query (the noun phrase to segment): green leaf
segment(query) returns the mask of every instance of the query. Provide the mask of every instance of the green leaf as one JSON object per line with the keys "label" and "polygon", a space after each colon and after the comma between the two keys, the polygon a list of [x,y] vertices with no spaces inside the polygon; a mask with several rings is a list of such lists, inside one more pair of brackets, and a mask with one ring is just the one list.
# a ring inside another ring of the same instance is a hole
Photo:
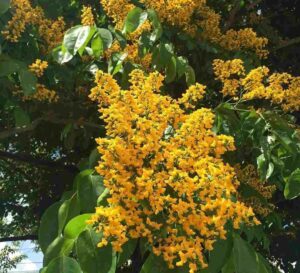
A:
{"label": "green leaf", "polygon": [[242,239],[239,235],[235,234],[234,236],[233,253],[233,258],[234,262],[235,270],[236,273],[257,273],[258,271],[258,258],[255,251],[253,249],[247,242]]}
{"label": "green leaf", "polygon": [[291,136],[293,134],[294,130],[289,126],[287,121],[273,111],[267,111],[263,113],[262,114],[264,118],[267,122],[270,127],[271,125],[272,132],[276,137],[285,149],[295,157],[298,155],[298,148],[296,144],[293,140]]}
{"label": "green leaf", "polygon": [[148,256],[148,257],[143,265],[142,269],[141,269],[140,273],[188,273],[189,271],[189,269],[187,265],[186,265],[182,267],[176,267],[173,269],[169,269],[167,264],[163,259],[161,256],[157,256],[152,253]]}
{"label": "green leaf", "polygon": [[94,168],[97,164],[100,159],[100,155],[97,148],[96,148],[93,150],[92,151],[89,156],[89,168]]}
{"label": "green leaf", "polygon": [[160,43],[160,44],[156,46],[157,47],[153,50],[152,57],[152,61],[154,65],[154,68],[158,70],[165,69],[170,63],[172,58],[175,57],[173,45],[169,43]]}
{"label": "green leaf", "polygon": [[92,37],[95,32],[95,28],[93,27],[87,26],[83,26],[79,25],[71,28],[67,31],[64,37],[63,44],[63,46],[70,54],[75,55],[79,50],[80,52],[78,53],[82,53],[85,47]]}
{"label": "green leaf", "polygon": [[159,49],[159,64],[161,64],[163,66],[167,66],[174,55],[174,49],[172,44],[168,43],[161,43]]}
{"label": "green leaf", "polygon": [[179,79],[180,78],[185,74],[188,64],[188,60],[184,57],[181,56],[176,59],[177,65],[176,64],[177,69],[177,73]]}
{"label": "green leaf", "polygon": [[142,58],[148,53],[149,53],[152,48],[153,44],[153,42],[151,41],[148,33],[143,33],[140,37],[139,42],[138,55],[141,59]]}
{"label": "green leaf", "polygon": [[97,201],[97,206],[103,205],[102,206],[108,205],[107,204],[107,197],[109,196],[110,192],[110,190],[106,188],[105,189],[98,198]]}
{"label": "green leaf", "polygon": [[69,62],[73,57],[73,55],[66,50],[62,50],[62,47],[60,46],[56,48],[52,51],[52,56],[55,61],[60,64],[63,64]]}
{"label": "green leaf", "polygon": [[75,259],[63,256],[55,259],[48,265],[46,270],[45,273],[82,273],[82,272],[79,265],[76,261]]}
{"label": "green leaf", "polygon": [[58,235],[58,211],[61,204],[61,202],[56,202],[47,209],[44,213],[41,219],[40,225],[38,233],[38,241],[41,248],[44,254],[46,252],[47,248],[50,244]]}
{"label": "green leaf", "polygon": [[21,108],[17,107],[14,111],[15,125],[17,127],[21,127],[26,126],[30,124],[30,118],[28,114]]}
{"label": "green leaf", "polygon": [[259,267],[259,273],[272,273],[272,270],[269,264],[266,260],[261,254],[257,253],[258,257]]}
{"label": "green leaf", "polygon": [[104,50],[103,49],[103,43],[101,39],[97,34],[96,36],[94,36],[91,43],[91,47],[93,51],[94,56],[97,58],[98,58],[102,55]]}
{"label": "green leaf", "polygon": [[240,127],[240,122],[238,117],[236,113],[230,104],[226,103],[220,103],[215,109],[215,110],[217,114],[217,132],[219,133],[234,134],[235,137],[238,131],[239,133]]}
{"label": "green leaf", "polygon": [[271,162],[269,162],[269,164],[266,175],[266,179],[268,179],[272,176],[274,169],[274,164]]}
{"label": "green leaf", "polygon": [[19,78],[21,86],[25,95],[29,95],[33,94],[36,90],[37,78],[34,74],[26,69],[24,69],[19,72]]}
{"label": "green leaf", "polygon": [[0,15],[4,14],[10,7],[10,0],[1,0],[0,3]]}
{"label": "green leaf", "polygon": [[257,162],[258,170],[262,180],[265,180],[267,176],[267,161],[264,154],[261,154],[261,155],[257,157]]}
{"label": "green leaf", "polygon": [[119,255],[118,261],[118,265],[122,265],[123,264],[131,257],[133,253],[136,248],[137,244],[137,239],[132,239],[128,241],[122,246],[122,251]]}
{"label": "green leaf", "polygon": [[74,240],[65,238],[66,237],[60,236],[59,236],[49,245],[45,253],[43,261],[44,266],[47,266],[51,261],[52,260],[58,257],[63,255],[68,256],[72,250],[74,242]]}
{"label": "green leaf", "polygon": [[87,225],[86,221],[90,219],[92,215],[93,214],[84,214],[77,216],[69,221],[66,226],[64,230],[64,236],[69,239],[76,239],[79,235],[80,233],[86,229]]}
{"label": "green leaf", "polygon": [[300,194],[300,168],[298,168],[290,175],[286,183],[284,191],[284,195],[286,199],[292,199],[298,197]]}
{"label": "green leaf", "polygon": [[221,272],[224,273],[235,273],[235,271],[233,257],[232,252],[227,262],[223,267]]}
{"label": "green leaf", "polygon": [[77,191],[79,181],[83,179],[85,176],[92,175],[95,171],[92,169],[86,169],[82,170],[79,174],[76,175],[73,186],[76,191]]}
{"label": "green leaf", "polygon": [[13,73],[18,72],[20,68],[19,63],[13,60],[7,59],[9,60],[0,60],[0,77],[7,76]]}
{"label": "green leaf", "polygon": [[86,32],[83,32],[81,38],[82,36],[82,40],[85,39],[84,43],[82,45],[79,41],[78,45],[76,45],[74,49],[76,50],[77,48],[76,46],[78,46],[78,51],[78,52],[81,57],[85,49],[89,53],[87,45],[90,41],[94,35],[96,31],[96,28],[94,27],[90,27],[90,29],[87,36],[85,33]]}
{"label": "green leaf", "polygon": [[170,83],[171,82],[175,79],[176,75],[176,59],[174,56],[169,60],[171,61],[167,64],[166,69],[166,83]]}
{"label": "green leaf", "polygon": [[117,256],[115,252],[113,252],[112,262],[111,267],[108,272],[109,273],[115,273],[117,268]]}
{"label": "green leaf", "polygon": [[113,53],[109,61],[108,67],[108,71],[110,74],[115,75],[117,73],[122,69],[123,65],[122,65],[127,56],[127,53],[121,53],[115,52],[117,53]]}
{"label": "green leaf", "polygon": [[74,191],[73,189],[68,191],[63,192],[63,193],[60,200],[62,202],[66,201],[72,198],[76,192],[77,191]]}
{"label": "green leaf", "polygon": [[76,251],[79,263],[84,272],[89,273],[107,273],[112,266],[113,256],[112,249],[111,245],[106,246],[101,248],[97,247],[97,244],[101,241],[101,236],[91,229],[88,229],[81,233],[77,240],[76,247]]}
{"label": "green leaf", "polygon": [[186,68],[185,74],[186,78],[186,83],[187,81],[188,86],[195,84],[195,73],[193,68],[189,65]]}
{"label": "green leaf", "polygon": [[40,269],[39,272],[40,273],[45,273],[47,269],[47,267],[44,267]]}
{"label": "green leaf", "polygon": [[241,183],[239,187],[239,192],[242,194],[243,198],[248,198],[255,197],[259,199],[261,203],[266,203],[266,199],[265,198],[258,190],[253,187],[252,188],[249,184]]}
{"label": "green leaf", "polygon": [[97,200],[100,195],[105,189],[104,185],[103,184],[103,180],[102,176],[89,174],[84,176],[76,183],[77,185],[77,190],[79,201],[80,207],[82,212],[94,212],[95,208],[97,205]]}
{"label": "green leaf", "polygon": [[210,253],[209,258],[208,272],[211,273],[216,273],[220,272],[223,267],[228,261],[232,252],[232,247],[233,245],[232,238],[231,236],[224,240],[219,240],[214,244],[213,249]]}
{"label": "green leaf", "polygon": [[123,32],[128,34],[133,32],[141,26],[147,19],[148,14],[140,8],[138,7],[137,7],[133,9],[126,15],[123,31]]}
{"label": "green leaf", "polygon": [[111,33],[109,30],[102,28],[98,28],[96,31],[96,33],[92,40],[91,45],[93,52],[94,56],[95,56],[98,58],[103,54],[104,50],[105,50],[111,47],[113,40],[113,38]]}
{"label": "green leaf", "polygon": [[149,9],[147,10],[148,16],[151,22],[154,29],[150,35],[150,41],[153,43],[159,39],[162,35],[163,31],[159,18],[157,12],[153,9]]}
{"label": "green leaf", "polygon": [[97,29],[96,33],[98,37],[100,37],[103,43],[103,49],[106,50],[111,47],[113,40],[113,38],[111,32],[109,30],[102,28],[97,28]]}
{"label": "green leaf", "polygon": [[124,35],[120,30],[116,30],[114,29],[115,38],[116,38],[122,49],[124,49],[126,47],[127,43],[126,37]]}
{"label": "green leaf", "polygon": [[80,213],[80,206],[78,200],[77,195],[76,193],[72,195],[71,198],[63,202],[59,209],[58,214],[58,219],[59,225],[58,232],[61,233],[62,233],[65,226],[68,222],[70,220],[76,216]]}

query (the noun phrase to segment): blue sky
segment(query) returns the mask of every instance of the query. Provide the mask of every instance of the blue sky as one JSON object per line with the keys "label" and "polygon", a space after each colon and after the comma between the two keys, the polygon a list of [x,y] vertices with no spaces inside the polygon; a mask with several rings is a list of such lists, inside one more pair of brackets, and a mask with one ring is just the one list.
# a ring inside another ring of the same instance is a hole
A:
{"label": "blue sky", "polygon": [[[42,266],[43,257],[41,252],[37,253],[34,251],[35,245],[30,241],[22,241],[20,244],[19,249],[19,253],[21,253],[27,255],[27,259],[25,259],[18,264],[17,268],[11,271],[11,272],[18,271],[24,271],[39,270]],[[0,249],[6,244],[8,243],[0,243]]]}

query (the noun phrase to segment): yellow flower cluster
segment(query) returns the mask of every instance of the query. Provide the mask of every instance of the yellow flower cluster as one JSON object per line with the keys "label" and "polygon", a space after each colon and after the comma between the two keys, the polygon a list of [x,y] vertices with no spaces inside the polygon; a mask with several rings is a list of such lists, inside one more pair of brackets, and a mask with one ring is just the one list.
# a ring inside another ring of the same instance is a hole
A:
{"label": "yellow flower cluster", "polygon": [[244,76],[245,72],[242,60],[238,59],[235,59],[231,61],[225,61],[218,59],[217,59],[213,61],[213,68],[217,79],[218,79],[223,83],[223,87],[221,91],[222,92],[224,96],[234,96],[238,93],[237,92],[240,87],[240,83],[239,79],[243,74]]}
{"label": "yellow flower cluster", "polygon": [[[300,77],[294,77],[287,73],[274,73],[270,75],[270,72],[268,68],[264,66],[259,67],[252,70],[247,74],[244,73],[243,62],[237,58],[226,62],[221,60],[215,60],[213,64],[216,77],[218,79],[223,83],[223,88],[221,92],[226,96],[228,95],[233,96],[237,94],[239,89],[242,94],[242,98],[246,100],[261,99],[269,100],[273,103],[280,105],[284,111],[298,111],[300,108]],[[237,78],[229,78],[233,73]]]}
{"label": "yellow flower cluster", "polygon": [[[104,10],[109,17],[112,18],[115,24],[116,29],[122,30],[124,22],[127,15],[135,6],[132,4],[127,0],[118,1],[114,0],[100,0],[101,5],[102,5]],[[150,31],[152,26],[149,20],[146,20],[141,26],[132,33],[129,34],[127,38],[131,41],[137,45],[138,43],[138,39],[144,31],[145,32]]]}
{"label": "yellow flower cluster", "polygon": [[[221,16],[209,7],[204,5],[199,7],[199,16],[204,19],[197,21],[196,25],[201,27],[203,31],[201,35],[208,40],[212,42],[217,43],[224,48],[231,51],[236,50],[252,50],[261,58],[266,58],[268,54],[268,51],[264,49],[268,43],[268,39],[263,37],[258,37],[256,33],[250,28],[248,28],[237,30],[230,29],[223,34],[220,27],[221,20]],[[194,26],[194,31],[196,30]]]}
{"label": "yellow flower cluster", "polygon": [[152,60],[152,55],[151,53],[147,53],[142,59],[139,55],[138,48],[138,44],[139,43],[135,42],[131,44],[127,44],[123,50],[120,45],[117,41],[113,43],[112,47],[107,50],[106,49],[105,56],[106,58],[110,58],[111,55],[116,52],[121,52],[127,54],[127,55],[126,59],[130,62],[137,64],[140,64],[143,68],[147,69],[146,70],[150,68]]}
{"label": "yellow flower cluster", "polygon": [[101,5],[102,5],[104,10],[109,17],[113,20],[116,25],[115,27],[118,29],[122,29],[124,21],[127,15],[135,6],[132,4],[127,0],[100,0]]}
{"label": "yellow flower cluster", "polygon": [[39,29],[39,34],[41,37],[45,42],[47,46],[47,47],[44,48],[44,51],[49,51],[56,47],[56,46],[62,42],[64,35],[65,27],[65,23],[63,17],[59,17],[55,20],[46,19],[43,14],[43,16],[39,23],[37,24]]}
{"label": "yellow flower cluster", "polygon": [[267,67],[263,66],[255,69],[253,69],[242,79],[240,79],[241,84],[243,87],[245,91],[243,98],[247,100],[256,99],[263,99],[268,97],[266,97],[265,88],[265,84],[267,80],[269,74],[269,70]]}
{"label": "yellow flower cluster", "polygon": [[[190,0],[171,0],[173,1],[167,0],[168,1],[162,0],[143,0],[140,2],[145,3],[146,7],[154,9],[159,15],[161,20],[165,21],[172,25],[178,26],[185,27],[190,20],[192,15],[196,9],[196,2],[200,1]],[[200,2],[204,2],[206,1],[201,0]]]}
{"label": "yellow flower cluster", "polygon": [[[282,107],[284,111],[298,111],[300,108],[300,77],[294,77],[287,73],[274,73],[268,76],[269,69],[265,67],[261,67],[251,71],[246,77],[243,81],[245,88],[246,92],[243,97],[248,100],[257,99],[268,99],[273,103],[278,104]],[[267,84],[265,83],[267,80]]]}
{"label": "yellow flower cluster", "polygon": [[235,170],[239,181],[243,184],[249,185],[252,188],[262,197],[267,201],[263,202],[259,197],[255,196],[244,198],[241,199],[249,206],[251,206],[256,214],[264,217],[271,213],[275,208],[273,204],[267,202],[272,198],[272,196],[276,189],[276,185],[266,185],[266,181],[262,181],[260,180],[256,169],[254,165],[248,165],[242,168],[239,164],[235,166]]}
{"label": "yellow flower cluster", "polygon": [[36,92],[34,94],[26,96],[24,96],[21,98],[25,101],[30,101],[35,100],[41,102],[50,102],[48,103],[57,102],[59,98],[59,97],[55,91],[47,89],[45,85],[41,84],[37,84],[36,88]]}
{"label": "yellow flower cluster", "polygon": [[[138,53],[139,41],[139,37],[145,32],[149,32],[152,26],[149,20],[147,20],[133,32],[129,34],[126,38],[130,41],[123,50],[120,45],[116,40],[112,46],[112,47],[105,52],[105,55],[108,59],[112,53],[118,52],[127,53],[127,60],[134,63],[142,65],[143,67],[147,69],[151,66],[152,54],[148,53],[142,58],[140,58]],[[101,5],[102,5],[104,10],[109,17],[113,20],[115,24],[115,28],[121,30],[123,27],[125,19],[129,11],[136,7],[127,0],[118,1],[114,0],[100,0]]]}
{"label": "yellow flower cluster", "polygon": [[13,14],[12,18],[2,32],[4,38],[12,42],[18,42],[27,25],[34,25],[38,27],[39,34],[45,42],[48,47],[43,49],[46,51],[51,50],[61,42],[64,34],[65,27],[65,23],[62,17],[60,17],[56,20],[52,20],[45,18],[45,14],[41,7],[37,7],[33,8],[31,5],[30,0],[12,0],[11,3]]}
{"label": "yellow flower cluster", "polygon": [[133,32],[128,35],[128,39],[132,42],[138,44],[138,38],[145,32],[150,32],[152,27],[151,21],[147,20]]}
{"label": "yellow flower cluster", "polygon": [[30,0],[12,0],[11,2],[11,6],[14,11],[13,17],[12,18],[8,23],[5,30],[2,31],[2,35],[8,40],[12,42],[17,42],[24,31],[26,27],[27,24],[32,20],[31,16],[34,15],[31,5],[29,1]]}
{"label": "yellow flower cluster", "polygon": [[83,6],[81,13],[81,24],[85,26],[91,26],[95,25],[95,22],[92,10],[93,9],[89,6]]}
{"label": "yellow flower cluster", "polygon": [[179,104],[183,104],[186,109],[190,109],[189,108],[193,109],[195,108],[195,104],[204,97],[206,86],[196,83],[196,84],[189,87],[188,89],[178,101]]}
{"label": "yellow flower cluster", "polygon": [[222,33],[220,27],[221,18],[220,14],[217,13],[211,8],[206,5],[206,1],[202,1],[201,5],[198,5],[197,16],[198,17],[202,19],[197,19],[194,24],[189,24],[190,26],[188,32],[189,33],[193,36],[195,36],[199,27],[200,27],[202,31],[201,36],[202,37],[210,41],[215,43],[219,43],[220,40],[222,40]]}
{"label": "yellow flower cluster", "polygon": [[37,77],[42,77],[44,73],[44,72],[47,68],[48,67],[48,63],[47,61],[43,61],[39,59],[36,59],[36,61],[30,65],[29,66],[29,70],[34,73]]}
{"label": "yellow flower cluster", "polygon": [[269,41],[265,38],[258,37],[256,33],[251,28],[247,28],[236,31],[232,29],[223,34],[221,30],[221,16],[212,9],[207,6],[206,0],[178,0],[174,1],[154,0],[142,0],[148,8],[152,8],[156,10],[162,20],[174,25],[181,27],[192,36],[197,36],[197,29],[201,28],[200,38],[204,38],[212,42],[217,43],[228,50],[241,50],[239,49],[253,50],[259,57],[264,58],[268,55],[268,51],[264,49],[268,42]]}
{"label": "yellow flower cluster", "polygon": [[[161,20],[171,25],[180,27],[184,31],[195,37],[203,38],[211,42],[220,44],[223,47],[229,50],[241,50],[239,49],[253,50],[258,56],[262,58],[266,57],[268,52],[264,49],[268,42],[269,41],[265,38],[258,37],[256,33],[250,28],[246,28],[238,31],[231,29],[223,34],[221,30],[221,16],[208,6],[207,6],[206,0],[144,0],[140,1],[145,4],[146,8],[150,8],[156,10]],[[128,12],[135,7],[129,0],[115,1],[117,0],[99,0],[108,16],[111,17],[116,24],[116,29],[121,29],[124,21]],[[140,32],[151,29],[151,24],[147,21],[139,28],[141,28]],[[201,28],[201,33],[197,32]]]}
{"label": "yellow flower cluster", "polygon": [[221,46],[229,50],[236,50],[251,49],[261,58],[266,58],[268,54],[268,51],[264,49],[268,43],[268,39],[266,38],[258,37],[256,33],[250,28],[246,28],[237,31],[232,29],[228,30],[222,37],[219,42]]}
{"label": "yellow flower cluster", "polygon": [[[210,109],[202,108],[188,114],[180,106],[179,102],[159,93],[165,79],[157,71],[145,76],[141,70],[134,70],[130,75],[131,86],[126,90],[122,90],[111,75],[98,71],[95,80],[96,86],[91,91],[90,98],[98,102],[101,117],[106,123],[107,137],[97,139],[99,153],[101,154],[101,160],[96,168],[97,172],[103,176],[106,188],[110,191],[109,206],[97,208],[89,223],[94,225],[98,231],[103,233],[103,238],[98,247],[111,243],[115,251],[121,252],[123,244],[131,238],[146,238],[151,245],[154,254],[161,255],[171,268],[188,264],[191,273],[205,267],[204,251],[213,249],[214,242],[219,238],[226,238],[225,224],[231,223],[236,230],[241,223],[258,224],[252,209],[238,201],[234,201],[238,184],[233,167],[223,162],[221,157],[224,153],[235,149],[232,136],[216,135],[212,130],[215,116]],[[205,88],[197,84],[189,89],[183,98],[194,101],[202,97]]]}

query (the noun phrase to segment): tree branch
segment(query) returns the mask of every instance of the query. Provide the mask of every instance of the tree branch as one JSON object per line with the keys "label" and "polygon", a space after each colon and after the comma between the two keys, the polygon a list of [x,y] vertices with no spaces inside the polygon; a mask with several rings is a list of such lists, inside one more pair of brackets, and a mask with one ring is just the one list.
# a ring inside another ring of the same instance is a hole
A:
{"label": "tree branch", "polygon": [[234,23],[236,19],[236,16],[239,11],[241,8],[240,2],[241,1],[237,0],[234,6],[231,10],[229,14],[229,16],[228,20],[225,24],[224,31],[226,32]]}
{"label": "tree branch", "polygon": [[31,235],[18,236],[10,237],[6,237],[0,238],[0,242],[11,242],[16,241],[33,240],[37,240],[38,238],[38,236],[33,234]]}
{"label": "tree branch", "polygon": [[[240,4],[240,0],[237,0],[234,6],[231,10],[229,14],[229,16],[228,20],[225,24],[224,30],[225,32],[234,25],[235,22],[237,18],[237,15],[242,8],[242,6]],[[252,9],[262,1],[263,0],[256,0],[258,1],[254,1],[253,3],[246,7],[247,12],[248,11]]]}
{"label": "tree branch", "polygon": [[255,1],[247,7],[247,9],[248,11],[252,9],[256,6],[261,2],[262,2],[262,0],[259,0]]}
{"label": "tree branch", "polygon": [[33,157],[29,155],[12,153],[4,151],[0,151],[0,158],[6,158],[23,162],[35,165],[44,166],[49,168],[64,169],[73,172],[78,172],[78,170],[76,166],[72,165],[67,165],[61,162],[57,162],[49,160],[37,158]]}
{"label": "tree branch", "polygon": [[77,126],[91,127],[89,128],[100,129],[104,129],[104,126],[102,125],[100,125],[90,122],[83,121],[71,119],[62,119],[58,117],[53,116],[47,117],[46,117],[42,119],[51,123],[58,124],[66,124],[73,123],[79,125]]}
{"label": "tree branch", "polygon": [[31,124],[23,127],[15,128],[6,131],[0,132],[0,140],[3,139],[7,138],[14,135],[30,131],[34,130],[42,121],[43,119],[41,118],[37,118],[39,119],[34,120]]}
{"label": "tree branch", "polygon": [[295,44],[300,43],[300,37],[295,37],[297,38],[293,38],[289,40],[283,42],[278,46],[273,50],[275,51],[279,50],[281,49]]}
{"label": "tree branch", "polygon": [[32,122],[32,123],[26,126],[17,128],[14,128],[6,131],[0,132],[0,140],[3,139],[19,134],[35,130],[38,125],[43,121],[46,121],[55,124],[63,124],[63,125],[71,123],[77,124],[79,126],[89,127],[95,129],[99,129],[103,130],[105,126],[101,125],[95,124],[91,122],[77,120],[71,119],[62,119],[53,115],[48,115],[50,116],[45,116],[37,119]]}

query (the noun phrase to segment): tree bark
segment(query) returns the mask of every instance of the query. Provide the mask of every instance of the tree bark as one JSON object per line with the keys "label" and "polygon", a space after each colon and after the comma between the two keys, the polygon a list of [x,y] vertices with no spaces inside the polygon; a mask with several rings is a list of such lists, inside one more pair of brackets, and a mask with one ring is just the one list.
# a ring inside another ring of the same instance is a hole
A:
{"label": "tree bark", "polygon": [[0,151],[0,158],[6,158],[18,161],[24,162],[30,164],[47,167],[49,168],[64,169],[69,171],[73,173],[78,172],[78,170],[76,166],[72,165],[67,165],[61,162],[57,162],[49,160],[32,157],[33,156],[22,154],[12,153],[5,151]]}
{"label": "tree bark", "polygon": [[12,242],[16,241],[33,240],[37,240],[38,238],[38,236],[33,234],[29,235],[18,236],[10,237],[6,237],[0,238],[0,242]]}

